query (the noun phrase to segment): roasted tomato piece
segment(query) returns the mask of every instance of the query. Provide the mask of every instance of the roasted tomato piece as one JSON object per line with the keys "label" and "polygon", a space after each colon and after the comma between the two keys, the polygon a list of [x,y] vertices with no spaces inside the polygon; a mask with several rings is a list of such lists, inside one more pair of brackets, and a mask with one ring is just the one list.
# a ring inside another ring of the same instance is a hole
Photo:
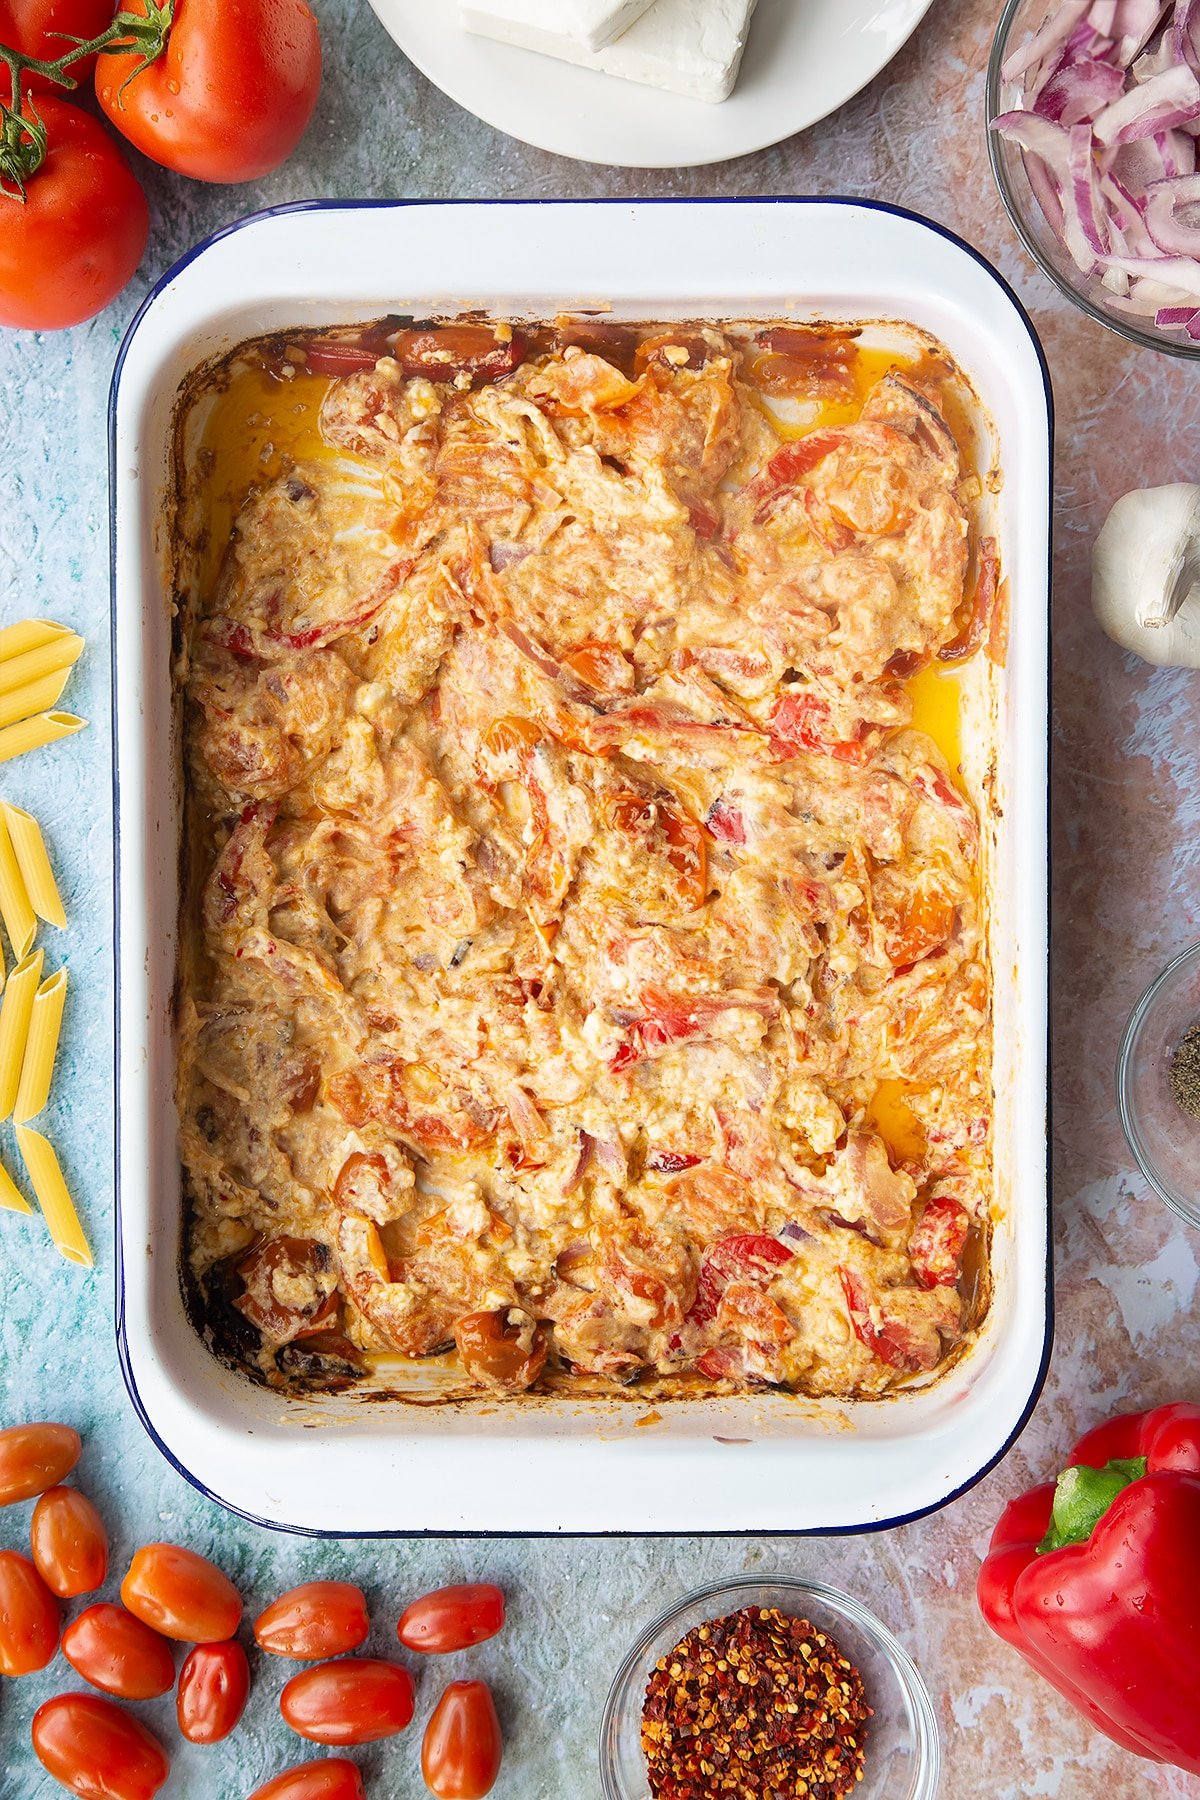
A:
{"label": "roasted tomato piece", "polygon": [[310,1667],[293,1677],[284,1687],[279,1701],[283,1719],[301,1736],[318,1743],[341,1747],[377,1741],[397,1734],[407,1726],[413,1715],[413,1681],[407,1670],[395,1664],[375,1659],[347,1658]]}
{"label": "roasted tomato piece", "polygon": [[138,1720],[109,1700],[93,1695],[64,1693],[40,1706],[32,1721],[32,1746],[43,1767],[63,1786],[83,1800],[152,1800],[168,1779],[171,1763],[159,1742]]}
{"label": "roasted tomato piece", "polygon": [[318,338],[309,340],[301,346],[309,368],[313,373],[335,377],[372,370],[381,358],[391,353],[391,341],[397,327],[393,321],[364,331],[354,338]]}
{"label": "roasted tomato piece", "polygon": [[254,1791],[249,1800],[365,1800],[365,1790],[361,1774],[356,1764],[345,1758],[323,1758],[294,1766],[282,1772]]}
{"label": "roasted tomato piece", "polygon": [[0,1432],[0,1507],[31,1498],[60,1483],[78,1462],[82,1448],[79,1434],[69,1426],[52,1423],[33,1423],[10,1427]]}
{"label": "roasted tomato piece", "polygon": [[823,460],[841,447],[845,440],[841,432],[832,429],[815,431],[786,444],[773,456],[751,485],[751,491],[764,502],[759,509],[760,516],[771,507],[774,498],[784,490],[797,486]]}
{"label": "roasted tomato piece", "polygon": [[108,1541],[103,1521],[93,1503],[76,1488],[52,1487],[37,1500],[31,1523],[31,1546],[34,1563],[50,1590],[60,1598],[70,1598],[95,1591],[105,1580],[108,1564]]}
{"label": "roasted tomato piece", "polygon": [[63,1656],[83,1679],[109,1695],[126,1700],[147,1700],[167,1692],[175,1683],[175,1662],[167,1640],[124,1608],[110,1603],[98,1603],[86,1609],[66,1627],[62,1639]]}
{"label": "roasted tomato piece", "polygon": [[450,1684],[440,1698],[426,1728],[422,1746],[421,1767],[426,1786],[438,1800],[482,1800],[493,1788],[501,1767],[503,1747],[501,1730],[490,1688],[482,1681],[459,1681]]}
{"label": "roasted tomato piece", "polygon": [[635,367],[640,372],[654,365],[669,370],[684,368],[699,369],[706,365],[714,352],[703,333],[681,329],[677,331],[669,330],[643,338],[638,345],[635,357]]}
{"label": "roasted tomato piece", "polygon": [[721,842],[743,845],[747,842],[745,819],[739,807],[722,797],[718,797],[711,805],[705,818],[705,826],[713,838]]}
{"label": "roasted tomato piece", "polygon": [[280,1343],[287,1343],[309,1330],[320,1329],[330,1319],[329,1296],[336,1291],[336,1275],[333,1255],[328,1246],[316,1240],[285,1235],[262,1240],[237,1262],[236,1271],[244,1285],[244,1292],[232,1303],[264,1337]]}
{"label": "roasted tomato piece", "polygon": [[777,700],[770,716],[772,747],[776,755],[786,759],[801,751],[830,756],[837,760],[853,764],[865,764],[871,757],[870,727],[864,722],[860,723],[855,737],[847,740],[833,738],[830,726],[830,706],[818,697],[805,694],[785,693]]}
{"label": "roasted tomato piece", "polygon": [[752,1280],[730,1281],[721,1297],[717,1312],[717,1326],[720,1331],[733,1333],[761,1346],[779,1348],[795,1338],[795,1328],[781,1307]]}
{"label": "roasted tomato piece", "polygon": [[996,539],[984,538],[979,541],[977,578],[969,615],[954,638],[941,647],[937,655],[941,661],[961,661],[972,655],[988,638],[996,602],[999,579],[999,554]]}
{"label": "roasted tomato piece", "polygon": [[695,1300],[688,1316],[689,1323],[704,1324],[716,1318],[722,1297],[731,1283],[750,1284],[760,1290],[766,1288],[785,1264],[793,1259],[794,1251],[776,1237],[761,1233],[738,1233],[725,1236],[712,1245],[704,1256]]}
{"label": "roasted tomato piece", "polygon": [[655,1149],[648,1154],[645,1167],[651,1172],[675,1174],[697,1167],[703,1161],[700,1156],[689,1153]]}
{"label": "roasted tomato piece", "polygon": [[245,1651],[235,1639],[223,1643],[196,1645],[187,1656],[180,1672],[176,1701],[177,1718],[181,1733],[190,1743],[215,1744],[230,1735],[242,1716],[249,1695],[251,1682],[249,1664]]}
{"label": "roasted tomato piece", "polygon": [[222,1571],[198,1553],[177,1545],[157,1542],[137,1550],[121,1587],[121,1599],[128,1610],[165,1637],[195,1643],[221,1642],[235,1635],[244,1608],[240,1592]]}
{"label": "roasted tomato piece", "polygon": [[34,1566],[28,1559],[13,1551],[0,1551],[0,1675],[18,1677],[41,1670],[53,1659],[59,1644],[60,1618],[57,1603]]}
{"label": "roasted tomato piece", "polygon": [[341,1212],[364,1216],[378,1216],[372,1203],[390,1183],[390,1173],[386,1159],[381,1153],[368,1153],[355,1151],[347,1158],[337,1176],[332,1193],[334,1204]]}
{"label": "roasted tomato piece", "polygon": [[906,899],[898,917],[886,924],[885,947],[889,961],[898,969],[906,968],[922,960],[943,946],[955,931],[958,917],[956,905],[936,889],[922,887],[917,889]]}
{"label": "roasted tomato piece", "polygon": [[627,377],[632,378],[637,372],[637,355],[641,339],[637,327],[610,320],[579,319],[562,321],[555,332],[555,350],[560,351],[574,347],[602,357]]}
{"label": "roasted tomato piece", "polygon": [[921,1284],[926,1287],[957,1285],[961,1270],[962,1256],[970,1225],[970,1216],[962,1205],[951,1196],[932,1198],[924,1208],[911,1235],[908,1249],[913,1270]]}
{"label": "roasted tomato piece", "polygon": [[460,1317],[454,1328],[455,1343],[464,1369],[474,1380],[498,1392],[515,1393],[528,1389],[539,1377],[545,1364],[548,1348],[545,1334],[533,1319],[518,1308],[477,1312]]}
{"label": "roasted tomato piece", "polygon": [[499,336],[495,327],[484,325],[447,325],[398,332],[391,352],[409,376],[424,376],[431,381],[449,381],[464,373],[479,381],[494,381],[513,372],[525,358],[525,342],[518,333],[512,332],[506,337]]}
{"label": "roasted tomato piece", "polygon": [[424,1654],[444,1654],[470,1648],[497,1635],[505,1623],[505,1603],[503,1591],[492,1583],[450,1585],[425,1595],[410,1605],[401,1616],[397,1628],[398,1639],[406,1649]]}
{"label": "roasted tomato piece", "polygon": [[363,1590],[352,1584],[330,1580],[301,1584],[283,1594],[260,1614],[254,1624],[254,1636],[260,1648],[269,1653],[304,1660],[316,1660],[340,1655],[359,1647],[369,1635],[369,1619]]}
{"label": "roasted tomato piece", "polygon": [[564,654],[561,659],[562,666],[587,688],[601,694],[632,692],[634,685],[634,670],[624,654],[617,646],[601,642],[589,641]]}
{"label": "roasted tomato piece", "polygon": [[755,341],[762,354],[753,361],[753,380],[764,392],[792,396],[850,399],[856,391],[857,332],[832,332],[823,327],[792,326],[775,326],[757,333]]}
{"label": "roasted tomato piece", "polygon": [[909,1322],[888,1315],[885,1294],[873,1294],[865,1280],[854,1271],[840,1265],[838,1271],[852,1327],[857,1338],[882,1361],[899,1370],[911,1373],[935,1367],[938,1355],[933,1334],[917,1332]]}
{"label": "roasted tomato piece", "polygon": [[695,1262],[683,1240],[665,1231],[656,1231],[638,1218],[628,1217],[604,1230],[598,1272],[600,1284],[634,1322],[652,1330],[679,1326],[695,1296]]}
{"label": "roasted tomato piece", "polygon": [[692,911],[702,906],[707,895],[707,845],[703,828],[685,810],[667,798],[654,797],[623,789],[610,797],[607,814],[616,829],[641,840],[648,848],[662,854],[678,878],[681,903]]}

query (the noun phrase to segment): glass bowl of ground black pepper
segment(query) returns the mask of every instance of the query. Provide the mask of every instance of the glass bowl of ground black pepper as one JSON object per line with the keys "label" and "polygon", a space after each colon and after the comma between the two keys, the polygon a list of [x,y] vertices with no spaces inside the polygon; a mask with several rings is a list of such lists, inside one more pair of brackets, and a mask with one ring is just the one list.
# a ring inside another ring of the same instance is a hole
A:
{"label": "glass bowl of ground black pepper", "polygon": [[1127,1141],[1147,1182],[1167,1205],[1193,1225],[1200,1226],[1200,944],[1194,944],[1174,958],[1144,993],[1131,1014],[1119,1051],[1117,1071],[1118,1109]]}
{"label": "glass bowl of ground black pepper", "polygon": [[886,1628],[855,1598],[817,1583],[781,1578],[738,1580],[692,1592],[648,1625],[622,1663],[611,1688],[600,1729],[600,1765],[604,1800],[766,1800],[785,1795],[811,1800],[935,1800],[940,1768],[940,1740],[930,1697],[912,1660]]}

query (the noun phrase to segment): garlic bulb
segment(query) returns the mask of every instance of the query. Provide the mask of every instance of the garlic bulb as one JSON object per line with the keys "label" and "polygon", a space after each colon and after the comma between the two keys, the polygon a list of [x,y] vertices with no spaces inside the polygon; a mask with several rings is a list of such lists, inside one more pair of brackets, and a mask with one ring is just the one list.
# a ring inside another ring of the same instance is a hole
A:
{"label": "garlic bulb", "polygon": [[1200,487],[1183,483],[1126,493],[1113,506],[1092,547],[1092,604],[1097,621],[1111,639],[1153,664],[1200,667]]}

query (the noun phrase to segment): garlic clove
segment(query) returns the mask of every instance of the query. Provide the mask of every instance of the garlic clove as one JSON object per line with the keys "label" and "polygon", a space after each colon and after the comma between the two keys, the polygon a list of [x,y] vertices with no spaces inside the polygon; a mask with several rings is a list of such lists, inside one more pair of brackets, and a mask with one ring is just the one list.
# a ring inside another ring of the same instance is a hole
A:
{"label": "garlic clove", "polygon": [[1200,667],[1200,486],[1182,483],[1130,492],[1115,502],[1092,547],[1092,604],[1097,621],[1112,640],[1155,665]]}

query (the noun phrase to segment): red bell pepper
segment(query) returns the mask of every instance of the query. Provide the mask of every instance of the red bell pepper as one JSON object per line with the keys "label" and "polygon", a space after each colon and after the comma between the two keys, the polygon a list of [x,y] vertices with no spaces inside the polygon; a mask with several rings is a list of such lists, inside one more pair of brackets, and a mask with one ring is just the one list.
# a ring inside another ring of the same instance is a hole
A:
{"label": "red bell pepper", "polygon": [[987,1623],[1111,1739],[1142,1756],[1200,1772],[1200,1406],[1178,1404],[1117,1418],[1082,1437],[1057,1482],[1043,1485],[1009,1503],[996,1528],[977,1582],[978,1601]]}

